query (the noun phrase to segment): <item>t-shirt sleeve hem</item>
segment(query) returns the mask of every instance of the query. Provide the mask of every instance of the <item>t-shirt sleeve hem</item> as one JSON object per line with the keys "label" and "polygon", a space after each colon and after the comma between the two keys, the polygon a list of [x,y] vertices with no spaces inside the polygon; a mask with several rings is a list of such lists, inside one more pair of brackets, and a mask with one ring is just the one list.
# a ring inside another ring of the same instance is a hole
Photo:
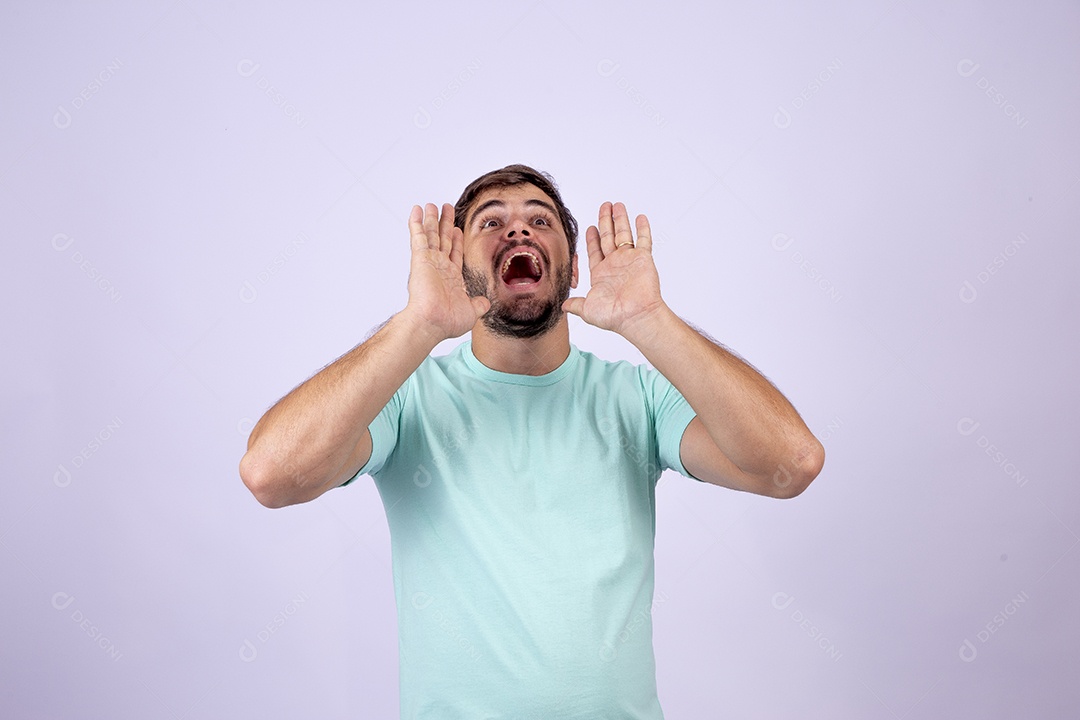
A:
{"label": "t-shirt sleeve hem", "polygon": [[690,479],[698,480],[687,471],[681,460],[681,444],[682,438],[690,422],[696,417],[696,412],[687,403],[669,422],[669,437],[661,439],[662,446],[669,448],[669,462],[671,469]]}
{"label": "t-shirt sleeve hem", "polygon": [[397,391],[368,426],[371,439],[371,452],[368,459],[353,476],[338,487],[343,487],[362,475],[373,475],[379,472],[385,464],[396,446],[397,436],[399,428],[401,408],[413,377],[411,375]]}

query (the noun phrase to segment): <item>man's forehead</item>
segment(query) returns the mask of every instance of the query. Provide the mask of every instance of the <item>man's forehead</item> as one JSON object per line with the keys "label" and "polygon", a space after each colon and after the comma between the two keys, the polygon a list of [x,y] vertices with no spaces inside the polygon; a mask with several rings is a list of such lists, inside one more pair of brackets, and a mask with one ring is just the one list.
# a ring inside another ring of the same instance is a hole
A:
{"label": "man's forehead", "polygon": [[542,190],[536,186],[529,183],[524,183],[519,185],[494,187],[485,190],[478,195],[472,204],[469,220],[483,207],[488,207],[511,204],[519,202],[540,201],[551,209],[555,209],[555,205],[552,199]]}
{"label": "man's forehead", "polygon": [[538,187],[530,183],[520,183],[515,185],[507,185],[490,187],[481,192],[477,197],[477,201],[502,196],[508,197],[522,195],[550,199],[546,193]]}

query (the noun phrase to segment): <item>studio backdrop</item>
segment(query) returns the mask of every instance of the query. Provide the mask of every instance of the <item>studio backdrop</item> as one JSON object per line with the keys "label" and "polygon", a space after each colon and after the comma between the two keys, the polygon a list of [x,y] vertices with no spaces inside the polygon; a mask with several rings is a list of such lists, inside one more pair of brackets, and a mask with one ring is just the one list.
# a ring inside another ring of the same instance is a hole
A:
{"label": "studio backdrop", "polygon": [[[663,296],[675,312],[750,361],[790,399],[827,450],[824,471],[801,497],[780,501],[733,492],[667,472],[657,484],[656,585],[651,615],[625,632],[653,626],[660,699],[668,718],[1077,718],[1079,710],[1080,497],[1077,448],[1080,177],[1080,10],[1075,3],[799,2],[731,3],[266,3],[161,0],[147,3],[6,2],[0,12],[0,200],[4,463],[0,499],[0,715],[12,718],[396,718],[398,655],[388,529],[380,497],[368,476],[305,505],[268,511],[242,485],[237,468],[253,424],[271,404],[405,306],[409,256],[408,214],[413,204],[453,202],[475,176],[519,161],[551,173],[584,230],[607,200],[649,217]],[[631,344],[570,317],[572,343],[605,359],[646,362]]]}

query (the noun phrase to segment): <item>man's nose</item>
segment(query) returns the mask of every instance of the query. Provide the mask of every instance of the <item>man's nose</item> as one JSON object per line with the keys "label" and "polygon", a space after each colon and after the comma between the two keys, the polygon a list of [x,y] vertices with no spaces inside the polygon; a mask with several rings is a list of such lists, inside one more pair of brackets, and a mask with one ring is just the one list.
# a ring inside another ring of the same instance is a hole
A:
{"label": "man's nose", "polygon": [[515,220],[508,223],[506,237],[508,238],[529,237],[529,232],[526,223],[520,220]]}

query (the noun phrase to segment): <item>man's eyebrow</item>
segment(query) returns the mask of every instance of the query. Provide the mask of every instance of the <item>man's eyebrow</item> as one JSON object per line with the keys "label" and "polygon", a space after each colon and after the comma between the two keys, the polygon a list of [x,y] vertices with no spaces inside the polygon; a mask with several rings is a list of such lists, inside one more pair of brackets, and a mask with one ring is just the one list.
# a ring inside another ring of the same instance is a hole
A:
{"label": "man's eyebrow", "polygon": [[555,208],[549,203],[543,200],[537,199],[530,199],[525,202],[525,206],[539,206],[543,207],[553,214],[555,217],[559,217],[559,214]]}
{"label": "man's eyebrow", "polygon": [[[491,207],[505,207],[505,202],[498,198],[488,200],[477,207],[473,212],[470,224],[487,209]],[[529,198],[524,203],[525,206],[539,206],[544,208],[550,212],[556,217],[560,217],[558,212],[551,204],[543,200],[535,198]]]}
{"label": "man's eyebrow", "polygon": [[481,214],[490,207],[497,206],[503,206],[505,205],[502,200],[496,199],[491,199],[483,203],[473,210],[472,217],[470,224]]}

